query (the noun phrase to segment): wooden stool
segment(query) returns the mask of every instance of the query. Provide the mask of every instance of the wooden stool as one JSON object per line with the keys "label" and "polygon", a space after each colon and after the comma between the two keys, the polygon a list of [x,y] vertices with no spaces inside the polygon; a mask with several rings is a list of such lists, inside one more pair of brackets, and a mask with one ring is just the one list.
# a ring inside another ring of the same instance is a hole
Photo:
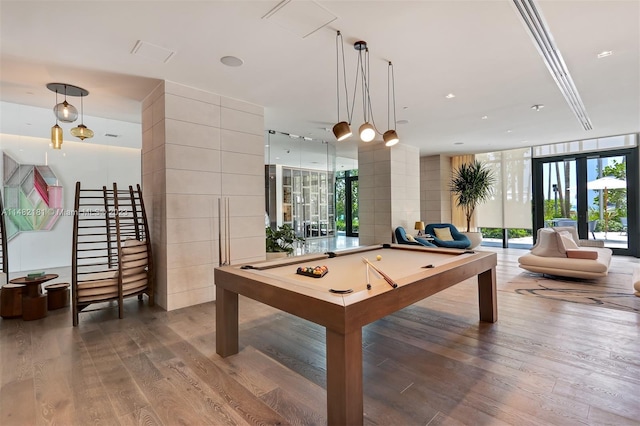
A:
{"label": "wooden stool", "polygon": [[13,318],[22,316],[22,295],[26,285],[18,284],[5,284],[0,291],[0,316],[4,318]]}
{"label": "wooden stool", "polygon": [[45,288],[47,290],[48,300],[47,304],[48,310],[53,310],[62,308],[68,306],[70,298],[69,295],[69,283],[53,283],[55,284],[46,285]]}

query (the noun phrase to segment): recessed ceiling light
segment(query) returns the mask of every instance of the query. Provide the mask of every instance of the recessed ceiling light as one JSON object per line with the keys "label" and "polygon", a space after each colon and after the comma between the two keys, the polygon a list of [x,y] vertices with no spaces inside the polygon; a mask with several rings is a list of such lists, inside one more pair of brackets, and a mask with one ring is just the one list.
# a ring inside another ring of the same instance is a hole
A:
{"label": "recessed ceiling light", "polygon": [[613,53],[613,51],[603,51],[599,53],[598,52],[597,57],[599,59],[604,58],[612,55]]}
{"label": "recessed ceiling light", "polygon": [[237,57],[233,56],[224,56],[220,58],[220,62],[224,64],[225,65],[232,67],[238,67],[242,65],[243,65],[243,60]]}
{"label": "recessed ceiling light", "polygon": [[265,147],[269,147],[270,145],[269,144],[265,144]]}
{"label": "recessed ceiling light", "polygon": [[540,110],[545,107],[544,106],[543,104],[538,104],[531,106],[531,109],[536,111],[540,111]]}
{"label": "recessed ceiling light", "polygon": [[505,132],[507,133],[512,133],[512,129],[511,131],[510,129]]}
{"label": "recessed ceiling light", "polygon": [[480,118],[483,120],[489,119],[488,118],[488,116],[485,115]]}
{"label": "recessed ceiling light", "polygon": [[455,94],[451,93],[450,93],[445,96],[448,100],[449,99],[455,98]]}
{"label": "recessed ceiling light", "polygon": [[409,120],[403,119],[401,120],[396,121],[396,124],[401,125],[408,124],[409,122]]}

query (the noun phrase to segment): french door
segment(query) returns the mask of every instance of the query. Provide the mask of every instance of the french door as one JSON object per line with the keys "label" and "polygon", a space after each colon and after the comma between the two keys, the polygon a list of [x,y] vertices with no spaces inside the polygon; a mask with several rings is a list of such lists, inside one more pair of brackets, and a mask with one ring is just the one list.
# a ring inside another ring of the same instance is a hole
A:
{"label": "french door", "polygon": [[604,241],[605,247],[611,248],[615,254],[638,256],[638,239],[630,237],[638,234],[638,185],[631,182],[638,182],[638,148],[621,150],[574,154],[558,157],[535,158],[533,162],[534,204],[534,230],[547,226],[575,226],[581,239],[595,239]]}

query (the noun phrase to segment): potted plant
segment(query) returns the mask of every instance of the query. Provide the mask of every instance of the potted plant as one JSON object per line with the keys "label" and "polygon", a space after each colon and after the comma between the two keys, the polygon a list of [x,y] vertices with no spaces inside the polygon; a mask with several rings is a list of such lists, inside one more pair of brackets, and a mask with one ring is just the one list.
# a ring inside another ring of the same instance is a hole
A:
{"label": "potted plant", "polygon": [[492,170],[477,159],[472,162],[463,164],[454,170],[450,187],[451,192],[456,196],[456,205],[463,210],[466,220],[466,230],[465,234],[471,240],[472,244],[471,248],[478,246],[482,240],[482,234],[479,232],[471,232],[470,226],[471,220],[477,205],[489,199],[493,192],[493,186],[496,180]]}
{"label": "potted plant", "polygon": [[285,257],[294,252],[294,244],[297,242],[305,242],[304,238],[298,237],[291,225],[286,224],[281,226],[274,230],[270,227],[266,227],[266,245],[267,259],[281,257]]}

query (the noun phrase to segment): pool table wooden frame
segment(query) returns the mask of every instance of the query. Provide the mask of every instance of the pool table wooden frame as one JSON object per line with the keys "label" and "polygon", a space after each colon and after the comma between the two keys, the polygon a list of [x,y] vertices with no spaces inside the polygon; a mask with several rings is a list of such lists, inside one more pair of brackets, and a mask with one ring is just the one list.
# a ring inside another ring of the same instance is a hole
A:
{"label": "pool table wooden frame", "polygon": [[330,293],[326,287],[321,290],[314,290],[273,276],[256,273],[253,269],[287,266],[289,268],[317,263],[332,256],[353,256],[357,265],[366,251],[377,250],[384,246],[374,246],[341,251],[329,254],[300,256],[277,261],[258,263],[243,267],[239,265],[215,267],[216,301],[216,352],[224,358],[239,352],[238,294],[242,295],[326,327],[327,397],[328,425],[363,425],[362,327],[467,279],[477,276],[478,284],[480,321],[493,323],[497,321],[496,265],[497,257],[495,253],[435,248],[424,248],[406,245],[384,244],[385,249],[416,251],[451,254],[456,259],[441,266],[428,269],[410,269],[406,277],[395,279],[399,287],[380,286],[367,290],[341,295]]}

